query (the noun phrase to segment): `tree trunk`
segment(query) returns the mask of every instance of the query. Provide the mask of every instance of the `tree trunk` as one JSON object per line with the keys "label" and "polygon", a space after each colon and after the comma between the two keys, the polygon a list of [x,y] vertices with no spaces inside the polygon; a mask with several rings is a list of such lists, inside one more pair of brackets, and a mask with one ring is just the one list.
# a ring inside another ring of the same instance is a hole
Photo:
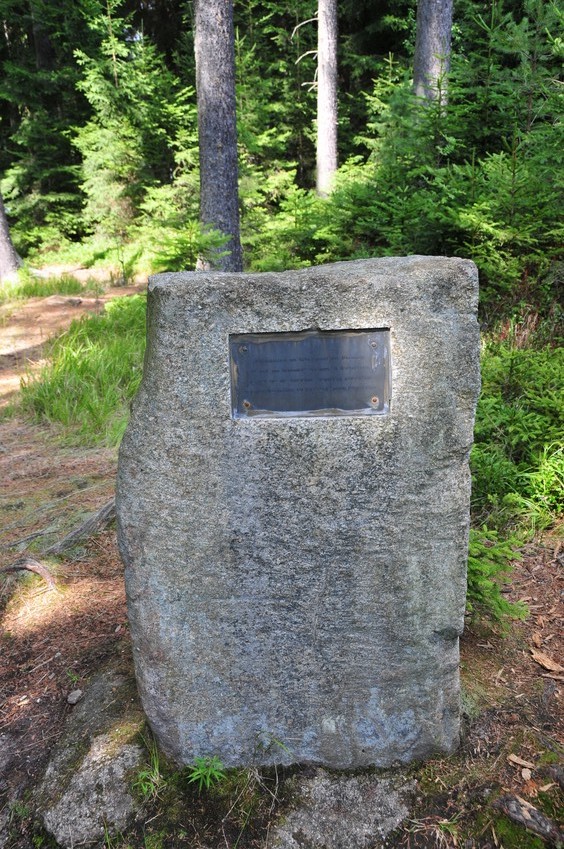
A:
{"label": "tree trunk", "polygon": [[2,198],[0,194],[0,281],[4,278],[16,272],[21,264],[21,262],[14,248],[12,243]]}
{"label": "tree trunk", "polygon": [[316,181],[317,191],[320,196],[325,197],[330,193],[334,175],[337,169],[337,0],[318,0],[318,70],[317,93],[317,177]]}
{"label": "tree trunk", "polygon": [[451,37],[453,10],[453,0],[418,0],[417,9],[416,38],[414,60],[414,90],[417,96],[429,101],[440,99],[441,103],[446,104],[447,92],[447,77],[450,65]]}
{"label": "tree trunk", "polygon": [[[239,228],[238,176],[235,85],[234,31],[233,26],[233,0],[195,0],[195,48],[200,160],[200,220],[204,230],[216,229],[229,238],[226,246],[200,261],[198,267],[229,271],[242,271],[242,255]],[[228,251],[228,255],[220,256],[223,251]]]}
{"label": "tree trunk", "polygon": [[30,1],[30,11],[36,62],[36,66],[38,70],[53,70],[55,66],[55,52],[48,35],[41,23],[41,12],[36,3]]}

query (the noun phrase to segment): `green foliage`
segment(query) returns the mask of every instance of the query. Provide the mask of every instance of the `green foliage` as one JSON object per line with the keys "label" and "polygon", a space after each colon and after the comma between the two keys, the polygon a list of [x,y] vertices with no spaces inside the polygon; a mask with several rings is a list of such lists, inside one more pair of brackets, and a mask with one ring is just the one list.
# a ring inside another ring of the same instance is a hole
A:
{"label": "green foliage", "polygon": [[82,3],[51,3],[47,0],[38,0],[24,5],[14,0],[0,0],[0,17],[3,22],[3,37],[0,44],[0,170],[2,189],[8,212],[13,222],[12,236],[18,250],[24,254],[32,246],[56,242],[62,236],[77,238],[85,233],[80,217],[81,196],[78,189],[79,161],[69,139],[69,123],[82,121],[84,117],[83,101],[76,88],[77,74],[72,54],[76,43],[88,45],[88,35],[82,31]]}
{"label": "green foliage", "polygon": [[97,53],[93,57],[78,49],[75,54],[83,73],[79,86],[93,109],[92,118],[76,132],[75,143],[82,155],[83,188],[87,198],[84,217],[96,229],[123,243],[133,223],[140,219],[143,203],[151,187],[166,186],[179,179],[182,166],[192,158],[189,151],[196,146],[195,126],[196,115],[193,89],[182,88],[142,32],[130,33],[125,20],[116,16],[122,0],[114,0],[108,4],[98,4],[98,13],[90,21],[90,27],[101,37]]}
{"label": "green foliage", "polygon": [[[476,261],[481,274],[481,309],[492,317],[515,308],[524,298],[544,311],[558,292],[559,282],[550,271],[560,254],[563,233],[561,211],[564,194],[563,88],[557,80],[558,66],[553,37],[561,16],[553,5],[527,1],[524,16],[501,11],[501,3],[492,3],[492,18],[486,23],[473,7],[464,7],[459,27],[472,35],[475,54],[469,62],[466,38],[458,37],[466,52],[453,56],[448,109],[436,102],[425,106],[414,97],[404,59],[390,56],[380,62],[372,90],[364,95],[370,116],[357,137],[357,151],[368,151],[369,159],[355,155],[340,169],[334,193],[327,203],[319,206],[307,191],[300,196],[286,186],[278,198],[266,199],[267,219],[257,238],[243,230],[253,268],[293,266],[314,262],[377,255],[421,253],[468,256]],[[299,224],[292,229],[288,225],[292,219]]]}
{"label": "green foliage", "polygon": [[133,787],[140,795],[144,802],[153,802],[159,798],[166,785],[166,779],[161,768],[160,757],[156,743],[152,737],[150,738],[143,737],[143,741],[148,753],[148,762],[138,771],[133,783]]}
{"label": "green foliage", "polygon": [[209,757],[195,757],[193,764],[188,769],[187,773],[188,783],[197,783],[199,793],[204,789],[208,790],[225,779],[226,774],[224,766],[220,759],[216,756]]}
{"label": "green foliage", "polygon": [[103,315],[83,318],[73,323],[68,331],[58,338],[53,345],[49,362],[36,377],[31,377],[22,382],[21,401],[23,409],[38,418],[60,423],[69,429],[69,438],[89,444],[105,443],[114,445],[119,443],[127,422],[129,402],[135,393],[140,381],[145,338],[145,298],[140,295],[112,300],[108,303]]}
{"label": "green foliage", "polygon": [[151,266],[156,272],[194,270],[197,260],[202,257],[206,257],[213,252],[216,257],[224,255],[216,252],[226,243],[227,238],[218,231],[212,230],[203,233],[198,222],[188,222],[183,230],[170,229],[159,231],[158,240],[153,244],[149,254]]}
{"label": "green foliage", "polygon": [[563,461],[562,444],[564,413],[564,389],[561,382],[564,369],[564,348],[547,346],[537,350],[517,347],[509,340],[490,342],[484,348],[482,359],[482,393],[478,404],[474,446],[471,459],[473,478],[473,509],[476,516],[501,527],[517,517],[521,523],[534,528],[549,526],[563,511]]}
{"label": "green foliage", "polygon": [[[564,369],[564,348],[545,345],[535,349],[516,345],[522,328],[515,323],[503,338],[486,342],[482,354],[482,392],[478,404],[474,445],[471,455],[472,483],[472,509],[477,526],[471,530],[468,566],[468,609],[471,614],[485,616],[498,622],[507,617],[522,617],[526,611],[522,606],[509,603],[500,592],[511,574],[511,561],[516,559],[517,533],[529,533],[548,528],[561,517],[564,504],[564,451],[562,442],[564,415],[564,390],[562,384]],[[514,533],[507,536],[508,527],[513,527]]]}
{"label": "green foliage", "polygon": [[511,562],[516,560],[518,556],[515,549],[516,539],[502,539],[498,533],[484,526],[480,528],[472,528],[470,532],[468,566],[467,611],[475,618],[479,616],[486,617],[499,623],[508,618],[525,618],[528,612],[526,606],[520,603],[511,603],[504,596],[502,592],[503,585],[510,581]]}
{"label": "green foliage", "polygon": [[[262,197],[243,224],[242,232],[249,254],[249,263],[254,270],[263,271],[272,271],[309,266],[316,261],[317,253],[321,246],[319,236],[320,213],[322,202],[313,193],[297,187],[291,180],[291,175],[281,176],[276,185],[272,183],[263,185]],[[276,214],[272,214],[273,205],[277,210]]]}

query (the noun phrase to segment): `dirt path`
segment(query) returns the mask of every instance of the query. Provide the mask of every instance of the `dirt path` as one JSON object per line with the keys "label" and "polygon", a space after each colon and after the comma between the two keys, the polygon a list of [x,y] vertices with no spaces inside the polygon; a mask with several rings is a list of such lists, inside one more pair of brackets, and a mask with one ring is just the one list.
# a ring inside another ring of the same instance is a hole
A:
{"label": "dirt path", "polygon": [[[22,803],[44,768],[49,751],[62,732],[65,717],[72,708],[66,701],[70,691],[85,687],[87,679],[109,655],[127,651],[127,632],[122,566],[117,552],[114,529],[97,535],[87,545],[77,546],[65,560],[47,561],[56,578],[57,590],[53,591],[39,578],[22,572],[0,575],[0,832],[18,803]],[[0,426],[0,566],[11,563],[25,551],[40,558],[40,552],[69,531],[113,496],[116,458],[112,450],[71,451],[58,446],[50,432],[11,418]],[[31,847],[31,830],[13,828],[14,841],[7,846]]]}

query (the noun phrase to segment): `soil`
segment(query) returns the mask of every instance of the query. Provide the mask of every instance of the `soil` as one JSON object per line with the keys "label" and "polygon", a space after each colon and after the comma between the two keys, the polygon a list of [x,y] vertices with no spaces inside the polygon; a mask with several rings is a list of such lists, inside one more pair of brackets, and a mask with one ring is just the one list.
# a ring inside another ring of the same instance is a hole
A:
{"label": "soil", "polygon": [[[469,625],[461,643],[465,737],[456,755],[411,768],[420,788],[412,818],[387,842],[390,847],[459,847],[481,849],[542,846],[544,841],[508,819],[491,802],[507,792],[524,799],[556,821],[562,802],[560,786],[564,721],[561,706],[563,649],[562,609],[564,546],[560,527],[525,548],[521,560],[515,562],[508,598],[526,601],[531,614],[526,621],[513,624],[505,635]],[[66,699],[71,691],[87,687],[89,677],[110,656],[129,652],[122,566],[116,548],[115,529],[111,526],[57,561],[46,560],[57,582],[53,591],[39,576],[21,572],[0,573],[0,822],[19,816],[19,834],[8,847],[31,847],[31,827],[25,804],[71,709]],[[39,559],[42,552],[107,502],[113,495],[117,452],[107,449],[72,449],[62,446],[56,427],[36,425],[13,416],[0,421],[0,570],[26,552]],[[2,308],[2,346],[0,350],[0,393],[16,392],[21,373],[40,362],[45,341],[84,311],[99,311],[110,296],[140,289],[110,291],[100,299],[53,297]],[[254,830],[237,845],[266,846]],[[165,846],[197,846],[180,838],[166,841]]]}

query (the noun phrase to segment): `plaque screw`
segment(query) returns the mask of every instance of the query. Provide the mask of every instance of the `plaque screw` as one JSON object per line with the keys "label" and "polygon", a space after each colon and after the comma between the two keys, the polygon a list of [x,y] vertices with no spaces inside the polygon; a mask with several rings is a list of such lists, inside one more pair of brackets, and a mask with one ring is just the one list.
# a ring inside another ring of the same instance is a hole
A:
{"label": "plaque screw", "polygon": [[373,348],[377,348],[378,347],[378,343],[374,340],[370,342],[370,346]]}
{"label": "plaque screw", "polygon": [[245,400],[243,402],[243,407],[247,409],[249,409],[253,406],[252,405],[249,401]]}
{"label": "plaque screw", "polygon": [[379,400],[378,396],[372,396],[371,401],[371,402],[373,405],[377,405],[379,401]]}
{"label": "plaque screw", "polygon": [[241,345],[239,348],[239,352],[241,353],[245,353],[248,351],[248,347],[245,345]]}

